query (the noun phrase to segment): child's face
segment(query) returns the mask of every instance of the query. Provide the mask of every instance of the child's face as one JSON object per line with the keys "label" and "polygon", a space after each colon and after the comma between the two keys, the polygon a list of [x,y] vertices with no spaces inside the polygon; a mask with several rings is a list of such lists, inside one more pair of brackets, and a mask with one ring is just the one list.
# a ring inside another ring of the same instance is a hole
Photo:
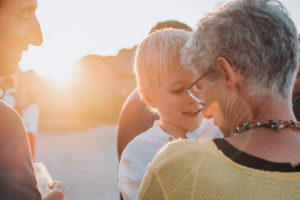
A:
{"label": "child's face", "polygon": [[182,69],[177,69],[165,74],[160,74],[159,84],[158,88],[154,92],[153,98],[153,102],[155,106],[159,113],[162,120],[162,128],[166,131],[170,133],[176,131],[185,132],[196,129],[200,126],[202,117],[201,112],[202,105],[200,105],[187,94],[184,89],[192,84],[198,77],[190,75]]}

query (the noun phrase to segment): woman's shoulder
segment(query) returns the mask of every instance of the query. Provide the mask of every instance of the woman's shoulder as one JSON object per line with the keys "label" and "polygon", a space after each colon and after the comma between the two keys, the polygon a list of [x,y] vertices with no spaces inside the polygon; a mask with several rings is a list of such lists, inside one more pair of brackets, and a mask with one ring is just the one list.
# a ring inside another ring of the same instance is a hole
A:
{"label": "woman's shoulder", "polygon": [[152,164],[152,167],[159,168],[162,166],[170,165],[174,165],[176,163],[183,162],[181,161],[191,162],[195,163],[196,162],[207,157],[213,157],[217,155],[216,153],[217,149],[213,141],[214,140],[209,139],[193,140],[180,139],[169,143],[162,148],[156,156]]}

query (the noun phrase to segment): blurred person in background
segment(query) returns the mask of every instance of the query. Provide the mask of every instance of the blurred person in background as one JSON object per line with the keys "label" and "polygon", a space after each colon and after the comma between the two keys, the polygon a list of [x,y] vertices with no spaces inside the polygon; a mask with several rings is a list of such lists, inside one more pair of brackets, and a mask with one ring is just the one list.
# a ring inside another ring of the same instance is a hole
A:
{"label": "blurred person in background", "polygon": [[32,158],[33,162],[34,161],[35,153],[35,140],[37,132],[38,134],[38,129],[40,112],[38,104],[36,102],[35,98],[34,88],[31,88],[26,90],[22,95],[24,100],[23,103],[21,115],[27,132]]}
{"label": "blurred person in background", "polygon": [[4,77],[0,78],[0,87],[2,91],[3,95],[2,96],[2,100],[10,106],[15,109],[17,110],[19,109],[15,107],[20,103],[16,103],[18,102],[18,96],[16,90],[17,81],[16,77],[12,76],[6,76],[8,77]]}

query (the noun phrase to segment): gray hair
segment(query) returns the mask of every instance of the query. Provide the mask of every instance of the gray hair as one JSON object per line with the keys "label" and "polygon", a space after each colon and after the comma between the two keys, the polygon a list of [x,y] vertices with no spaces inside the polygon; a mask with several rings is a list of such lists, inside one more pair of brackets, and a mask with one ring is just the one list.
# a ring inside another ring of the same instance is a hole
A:
{"label": "gray hair", "polygon": [[214,12],[209,14],[201,20],[198,25],[198,29],[194,32],[193,36],[188,42],[182,52],[182,63],[184,67],[198,73],[217,73],[216,64],[217,57],[224,57],[239,70],[245,78],[245,82],[252,91],[256,91],[262,93],[266,91],[276,97],[284,99],[291,94],[297,68],[298,58],[298,38],[297,31],[293,22],[290,18],[287,10],[278,0],[235,0],[228,3]]}

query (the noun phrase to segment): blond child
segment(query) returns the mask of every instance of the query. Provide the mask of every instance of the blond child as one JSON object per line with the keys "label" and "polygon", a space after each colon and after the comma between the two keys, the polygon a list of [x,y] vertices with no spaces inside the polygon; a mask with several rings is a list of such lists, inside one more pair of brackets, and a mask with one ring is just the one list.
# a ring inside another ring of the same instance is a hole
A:
{"label": "blond child", "polygon": [[138,83],[139,91],[142,98],[149,107],[159,114],[160,120],[154,122],[154,126],[131,141],[125,149],[121,157],[119,169],[119,187],[124,199],[127,200],[136,198],[140,184],[147,169],[147,165],[151,162],[158,151],[166,144],[170,141],[180,138],[188,139],[211,138],[223,137],[218,128],[214,126],[212,121],[203,119],[201,113],[203,107],[191,98],[185,93],[184,89],[190,85],[198,78],[184,70],[180,63],[180,51],[190,37],[192,33],[177,29],[166,29],[152,34],[142,41],[137,50],[135,60],[135,71]]}

